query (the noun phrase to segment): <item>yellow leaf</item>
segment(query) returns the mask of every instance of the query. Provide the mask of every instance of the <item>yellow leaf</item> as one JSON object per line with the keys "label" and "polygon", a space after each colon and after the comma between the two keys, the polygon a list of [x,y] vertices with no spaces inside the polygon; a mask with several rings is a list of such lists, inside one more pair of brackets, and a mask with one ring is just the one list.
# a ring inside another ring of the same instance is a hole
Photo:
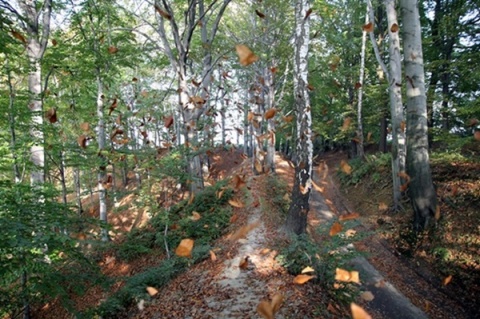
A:
{"label": "yellow leaf", "polygon": [[335,280],[343,282],[349,282],[360,283],[359,276],[359,272],[357,271],[350,271],[339,268],[336,268],[336,273]]}
{"label": "yellow leaf", "polygon": [[217,257],[214,251],[210,250],[209,253],[210,253],[210,257],[211,261],[216,261],[217,259]]}
{"label": "yellow leaf", "polygon": [[355,319],[372,319],[372,317],[361,307],[354,303],[351,303],[351,308],[352,318]]}
{"label": "yellow leaf", "polygon": [[182,240],[176,249],[175,252],[176,255],[182,257],[191,257],[191,253],[194,245],[194,240],[192,239],[182,239]]}
{"label": "yellow leaf", "polygon": [[156,296],[154,295],[158,294],[158,290],[156,288],[148,286],[147,288],[146,286],[146,289],[147,291],[150,296]]}
{"label": "yellow leaf", "polygon": [[192,216],[189,218],[194,221],[199,221],[197,220],[201,219],[201,215],[198,212],[194,211],[192,212]]}
{"label": "yellow leaf", "polygon": [[237,54],[239,58],[239,63],[244,66],[247,66],[259,60],[258,56],[255,55],[247,46],[240,44],[235,46],[237,47],[236,48]]}
{"label": "yellow leaf", "polygon": [[329,232],[330,237],[331,236],[334,236],[339,233],[342,229],[342,225],[340,223],[336,222],[332,225],[332,226]]}
{"label": "yellow leaf", "polygon": [[299,274],[301,275],[297,275],[294,279],[293,282],[297,284],[303,284],[316,277],[311,275]]}
{"label": "yellow leaf", "polygon": [[308,266],[301,271],[302,274],[310,272],[314,272],[315,271],[312,267]]}
{"label": "yellow leaf", "polygon": [[350,165],[344,160],[342,160],[340,164],[340,168],[345,174],[350,175],[352,171],[352,169]]}
{"label": "yellow leaf", "polygon": [[232,206],[238,208],[243,208],[245,206],[240,200],[236,199],[231,199],[227,202]]}

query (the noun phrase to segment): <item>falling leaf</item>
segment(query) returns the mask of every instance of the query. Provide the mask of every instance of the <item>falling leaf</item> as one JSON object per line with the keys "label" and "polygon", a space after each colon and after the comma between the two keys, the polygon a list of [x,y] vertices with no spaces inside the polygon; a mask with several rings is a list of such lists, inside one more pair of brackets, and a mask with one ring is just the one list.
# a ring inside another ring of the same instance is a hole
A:
{"label": "falling leaf", "polygon": [[272,297],[271,306],[273,314],[277,313],[283,303],[284,299],[284,297],[282,294],[278,293]]}
{"label": "falling leaf", "polygon": [[294,117],[293,115],[288,115],[290,116],[284,116],[283,119],[284,122],[289,123],[293,121]]}
{"label": "falling leaf", "polygon": [[344,119],[341,130],[343,131],[347,130],[350,126],[352,119],[348,117]]}
{"label": "falling leaf", "polygon": [[254,114],[254,113],[249,111],[247,116],[247,120],[250,122],[253,120],[255,115]]}
{"label": "falling leaf", "polygon": [[302,274],[310,272],[314,272],[315,271],[312,267],[308,266],[304,268],[301,272]]}
{"label": "falling leaf", "polygon": [[443,285],[445,286],[449,284],[452,280],[453,276],[451,275],[448,276],[443,279]]}
{"label": "falling leaf", "polygon": [[480,130],[478,130],[474,132],[474,138],[478,141],[480,141]]}
{"label": "falling leaf", "polygon": [[355,85],[355,90],[357,90],[362,87],[362,84],[360,82],[356,82]]}
{"label": "falling leaf", "polygon": [[339,268],[336,268],[336,271],[335,280],[343,282],[349,282],[360,283],[359,274],[359,272],[357,271],[350,271]]}
{"label": "falling leaf", "polygon": [[399,27],[397,23],[393,23],[390,29],[391,32],[394,33],[399,31]]}
{"label": "falling leaf", "polygon": [[263,166],[259,160],[257,159],[255,159],[254,164],[255,169],[257,173],[262,173],[263,171]]}
{"label": "falling leaf", "polygon": [[401,131],[404,132],[405,132],[406,127],[406,123],[405,121],[401,121],[400,126]]}
{"label": "falling leaf", "polygon": [[472,127],[476,126],[479,122],[479,120],[475,118],[473,118],[469,120],[467,125],[468,127]]}
{"label": "falling leaf", "polygon": [[57,122],[57,116],[56,109],[54,108],[50,108],[46,113],[46,117],[49,121],[49,122],[53,124],[53,123]]}
{"label": "falling leaf", "polygon": [[237,221],[238,219],[238,213],[237,215],[236,213],[232,215],[229,221],[231,223],[233,223]]}
{"label": "falling leaf", "polygon": [[154,6],[156,11],[164,18],[168,20],[171,20],[172,18],[172,16],[168,13],[167,12],[162,10],[159,6],[156,5]]}
{"label": "falling leaf", "polygon": [[347,229],[349,230],[345,231],[345,236],[348,238],[355,236],[356,232],[356,231],[352,229]]}
{"label": "falling leaf", "polygon": [[351,303],[350,308],[351,308],[352,318],[355,319],[372,319],[372,317],[361,307],[354,303]]}
{"label": "falling leaf", "polygon": [[232,179],[231,184],[233,187],[235,191],[237,191],[241,189],[242,187],[246,185],[245,177],[243,175],[243,177],[237,174],[235,175],[234,175]]}
{"label": "falling leaf", "polygon": [[264,14],[258,10],[256,8],[255,12],[257,15],[258,16],[263,19],[265,18],[265,14]]}
{"label": "falling leaf", "polygon": [[20,33],[12,29],[10,30],[12,31],[10,31],[13,37],[21,41],[22,43],[27,44],[27,42],[24,36]]}
{"label": "falling leaf", "polygon": [[142,299],[137,303],[137,307],[139,311],[143,311],[145,307],[145,301],[146,300]]}
{"label": "falling leaf", "polygon": [[192,216],[189,218],[193,221],[199,221],[197,220],[201,219],[201,215],[198,212],[194,211],[192,212]]}
{"label": "falling leaf", "polygon": [[109,108],[109,114],[107,115],[111,115],[111,113],[115,110],[118,105],[117,97],[116,99],[115,97],[112,103]]}
{"label": "falling leaf", "polygon": [[210,250],[209,253],[210,253],[210,257],[211,261],[216,261],[217,259],[217,257],[214,251]]}
{"label": "falling leaf", "polygon": [[278,69],[277,67],[271,67],[270,70],[272,73],[276,73]]}
{"label": "falling leaf", "polygon": [[374,23],[370,22],[368,23],[364,25],[363,24],[362,30],[366,32],[373,32],[374,28],[373,24]]}
{"label": "falling leaf", "polygon": [[182,239],[175,251],[175,254],[180,257],[191,257],[191,253],[194,245],[194,240],[192,239]]}
{"label": "falling leaf", "polygon": [[350,175],[352,172],[352,168],[345,160],[341,160],[340,167],[340,168],[345,174]]}
{"label": "falling leaf", "polygon": [[164,117],[164,125],[166,129],[167,127],[167,129],[171,127],[174,121],[173,116],[166,116],[168,117]]}
{"label": "falling leaf", "polygon": [[309,9],[308,9],[305,15],[304,20],[305,20],[310,16],[313,11],[313,9],[311,8]]}
{"label": "falling leaf", "polygon": [[339,233],[342,229],[342,225],[340,223],[336,222],[331,226],[329,233],[330,236],[334,236]]}
{"label": "falling leaf", "polygon": [[244,256],[246,257],[242,258],[239,264],[239,268],[243,270],[246,270],[248,268],[249,260],[249,256]]}
{"label": "falling leaf", "polygon": [[239,239],[244,238],[250,231],[254,229],[260,225],[260,221],[256,221],[256,222],[246,225],[237,230],[229,239],[232,241],[235,241]]}
{"label": "falling leaf", "polygon": [[156,288],[148,286],[147,288],[146,286],[146,289],[147,291],[150,296],[156,296],[154,295],[158,294],[158,290]]}
{"label": "falling leaf", "polygon": [[297,284],[303,284],[316,277],[312,275],[299,274],[301,275],[297,275],[294,279],[293,282]]}
{"label": "falling leaf", "polygon": [[117,53],[119,49],[117,47],[113,46],[109,46],[108,48],[108,52],[111,54],[115,54]]}
{"label": "falling leaf", "polygon": [[237,208],[241,208],[245,207],[244,202],[243,204],[240,200],[236,199],[231,199],[227,202],[232,206]]}
{"label": "falling leaf", "polygon": [[80,124],[80,128],[84,131],[86,132],[89,131],[90,127],[90,126],[88,122],[84,122]]}
{"label": "falling leaf", "polygon": [[437,204],[435,213],[434,217],[437,222],[440,219],[441,215],[440,206],[438,205]]}
{"label": "falling leaf", "polygon": [[367,137],[367,142],[370,142],[372,136],[372,132],[368,132]]}
{"label": "falling leaf", "polygon": [[77,142],[81,148],[85,149],[87,145],[85,144],[87,144],[87,140],[88,140],[87,136],[83,135],[81,135],[77,138]]}
{"label": "falling leaf", "polygon": [[264,116],[266,120],[268,120],[274,117],[276,113],[276,109],[274,108],[272,108],[266,111]]}
{"label": "falling leaf", "polygon": [[239,58],[239,63],[244,66],[247,66],[259,60],[258,56],[255,55],[247,46],[239,44],[240,45],[236,45],[236,48],[237,54]]}
{"label": "falling leaf", "polygon": [[58,43],[56,39],[52,39],[51,42],[53,46],[56,46]]}
{"label": "falling leaf", "polygon": [[360,296],[363,300],[368,301],[372,301],[374,298],[374,296],[372,292],[370,291],[366,291],[362,293],[361,292]]}
{"label": "falling leaf", "polygon": [[387,211],[388,209],[388,205],[386,203],[382,202],[380,202],[378,206],[379,211]]}
{"label": "falling leaf", "polygon": [[309,91],[313,91],[314,90],[314,86],[310,84],[307,84],[307,88]]}
{"label": "falling leaf", "polygon": [[339,219],[340,221],[351,220],[356,219],[360,217],[360,214],[356,212],[352,212],[354,213],[345,214],[340,216]]}

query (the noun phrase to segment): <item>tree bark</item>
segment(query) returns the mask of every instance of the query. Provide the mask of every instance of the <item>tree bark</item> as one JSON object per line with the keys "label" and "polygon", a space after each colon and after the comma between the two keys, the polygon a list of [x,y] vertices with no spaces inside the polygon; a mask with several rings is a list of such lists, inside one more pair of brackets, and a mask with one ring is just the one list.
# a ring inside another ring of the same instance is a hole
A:
{"label": "tree bark", "polygon": [[294,93],[296,116],[296,143],[295,170],[294,184],[292,192],[292,201],[287,215],[286,226],[287,230],[296,234],[301,234],[306,231],[307,217],[309,210],[309,201],[312,185],[311,177],[312,173],[313,151],[311,124],[312,120],[311,115],[309,94],[307,89],[308,81],[308,63],[309,41],[309,18],[305,19],[307,11],[309,7],[307,0],[297,0],[295,7],[295,27],[294,46],[295,50],[294,57]]}
{"label": "tree bark", "polygon": [[[356,143],[357,150],[356,154],[359,158],[364,159],[364,140],[363,125],[362,112],[363,94],[363,90],[365,67],[365,58],[366,44],[367,32],[363,29],[362,36],[361,59],[360,68],[360,72],[359,81],[360,85],[358,94],[357,115],[357,139]],[[368,14],[369,11],[367,7],[367,13],[365,19],[365,24],[367,24],[369,19]]]}
{"label": "tree bark", "polygon": [[411,179],[408,190],[414,211],[413,227],[416,232],[426,229],[432,222],[433,218],[438,218],[436,193],[433,184],[429,161],[428,144],[428,130],[424,72],[422,45],[420,18],[416,0],[401,0],[400,4],[403,23],[404,58],[407,93],[407,173]]}

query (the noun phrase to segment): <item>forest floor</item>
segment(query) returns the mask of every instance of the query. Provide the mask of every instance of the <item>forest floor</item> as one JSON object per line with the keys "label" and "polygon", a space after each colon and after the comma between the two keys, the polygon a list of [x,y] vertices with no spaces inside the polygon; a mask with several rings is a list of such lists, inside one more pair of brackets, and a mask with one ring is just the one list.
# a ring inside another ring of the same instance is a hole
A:
{"label": "forest floor", "polygon": [[[359,233],[355,247],[382,276],[374,283],[376,287],[392,286],[410,302],[408,306],[416,309],[429,318],[480,318],[476,306],[480,301],[480,236],[479,232],[480,164],[468,164],[432,165],[444,218],[438,227],[435,235],[425,235],[421,240],[413,242],[409,239],[407,230],[411,217],[410,212],[391,213],[391,184],[388,170],[378,172],[381,178],[368,179],[354,186],[340,186],[337,173],[342,160],[347,160],[346,153],[331,152],[317,157],[310,212],[308,218],[308,233],[320,246],[327,235],[317,231],[322,225],[342,220],[342,216],[360,215],[354,229],[347,229],[352,234]],[[221,151],[212,157],[216,178],[228,178],[236,174],[245,174],[246,185],[242,194],[245,207],[235,208],[231,223],[224,236],[215,242],[210,258],[192,266],[163,287],[148,301],[134,305],[119,317],[127,318],[259,318],[257,307],[263,300],[260,312],[276,312],[275,318],[350,318],[350,309],[336,300],[333,293],[317,282],[322,278],[316,278],[303,284],[294,283],[295,275],[289,273],[279,262],[278,255],[290,242],[282,227],[285,216],[275,205],[276,184],[272,184],[269,175],[252,176],[250,159],[243,159],[238,152]],[[104,273],[112,277],[133,275],[157,264],[165,256],[160,251],[129,262],[116,262],[114,257],[105,255],[100,264]],[[389,311],[389,303],[380,305],[369,298],[358,297],[355,301],[370,313],[373,318],[396,318]],[[94,287],[76,301],[79,309],[97,304],[109,294],[98,287]],[[127,231],[136,225],[143,224],[144,212],[124,212],[117,217],[119,227]],[[276,156],[277,176],[291,189],[293,182],[293,169],[286,159]],[[53,304],[44,306],[34,318],[71,318]],[[402,310],[392,309],[398,318],[402,318]],[[358,291],[369,289],[364,285]]]}

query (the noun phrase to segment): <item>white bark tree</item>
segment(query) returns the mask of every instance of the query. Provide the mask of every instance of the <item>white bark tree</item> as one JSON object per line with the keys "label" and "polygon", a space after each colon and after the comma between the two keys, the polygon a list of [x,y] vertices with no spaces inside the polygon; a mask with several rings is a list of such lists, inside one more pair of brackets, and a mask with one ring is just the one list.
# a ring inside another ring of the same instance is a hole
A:
{"label": "white bark tree", "polygon": [[292,201],[288,213],[286,224],[286,229],[296,234],[301,234],[306,231],[307,217],[309,210],[309,201],[312,185],[312,172],[313,152],[312,133],[311,126],[312,120],[309,94],[308,89],[308,64],[309,42],[309,20],[307,17],[307,11],[310,7],[307,0],[297,0],[295,5],[294,66],[294,93],[296,120],[296,132],[295,171],[294,184],[292,192]]}
{"label": "white bark tree", "polygon": [[404,43],[404,55],[405,75],[407,92],[407,173],[411,179],[408,188],[410,198],[415,213],[413,226],[415,231],[425,230],[439,215],[437,211],[437,198],[433,183],[429,161],[428,142],[427,108],[426,104],[425,83],[422,43],[420,19],[417,0],[400,0],[400,4],[403,26],[402,36]]}

